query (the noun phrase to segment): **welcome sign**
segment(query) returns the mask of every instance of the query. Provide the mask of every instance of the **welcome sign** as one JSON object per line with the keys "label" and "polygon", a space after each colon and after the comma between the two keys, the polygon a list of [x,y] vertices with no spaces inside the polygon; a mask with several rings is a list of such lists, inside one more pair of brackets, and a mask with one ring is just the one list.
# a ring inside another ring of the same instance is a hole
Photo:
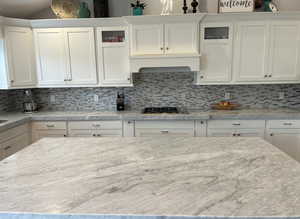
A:
{"label": "welcome sign", "polygon": [[252,12],[254,9],[254,0],[219,0],[219,11],[220,13],[225,12]]}

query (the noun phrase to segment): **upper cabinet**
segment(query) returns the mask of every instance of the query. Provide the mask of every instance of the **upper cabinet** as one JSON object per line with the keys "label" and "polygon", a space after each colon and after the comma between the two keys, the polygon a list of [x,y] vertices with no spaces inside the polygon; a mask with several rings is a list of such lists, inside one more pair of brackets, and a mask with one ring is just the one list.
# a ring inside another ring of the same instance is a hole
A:
{"label": "upper cabinet", "polygon": [[45,29],[35,29],[34,32],[36,53],[37,55],[37,62],[39,86],[45,87],[52,86],[75,86],[96,85],[98,80],[97,78],[95,45],[94,32],[94,28],[49,28]]}
{"label": "upper cabinet", "polygon": [[0,87],[5,89],[12,88],[31,88],[36,86],[36,71],[34,57],[34,53],[32,31],[30,28],[16,27],[4,27],[4,41],[1,42],[1,55],[2,69],[0,72],[0,79],[1,77]]}
{"label": "upper cabinet", "polygon": [[131,55],[151,55],[164,54],[164,25],[162,24],[151,24],[147,25],[132,25],[131,28]]}
{"label": "upper cabinet", "polygon": [[299,64],[300,60],[300,21],[295,22],[285,21],[277,22],[270,23],[270,34],[271,32],[270,41],[270,53],[268,71],[270,77],[275,81],[289,81],[300,80],[300,68]]}
{"label": "upper cabinet", "polygon": [[131,25],[131,56],[148,55],[174,55],[199,54],[199,43],[198,30],[199,22],[190,22],[188,23],[178,23],[156,24],[147,24]]}
{"label": "upper cabinet", "polygon": [[231,80],[232,70],[232,52],[233,30],[233,25],[229,23],[203,23],[201,26],[201,43],[200,47],[201,53],[201,63],[200,74],[198,75],[200,83],[205,83],[228,82]]}
{"label": "upper cabinet", "polygon": [[269,30],[267,22],[245,22],[237,24],[237,34],[235,47],[236,51],[236,55],[234,61],[236,65],[236,71],[237,81],[260,81],[265,80],[265,78],[269,76],[268,72],[267,67],[269,48]]}
{"label": "upper cabinet", "polygon": [[236,80],[239,82],[261,82],[265,83],[274,82],[299,82],[300,78],[299,58],[300,46],[300,22],[292,21],[273,21],[271,22],[242,22],[238,24],[237,38],[235,47],[236,51],[236,55],[234,60],[235,64],[235,70]]}
{"label": "upper cabinet", "polygon": [[129,55],[128,28],[123,26],[119,27],[107,27],[97,28],[97,39],[98,61],[98,67],[100,78],[100,86],[132,86],[132,83],[130,70]]}

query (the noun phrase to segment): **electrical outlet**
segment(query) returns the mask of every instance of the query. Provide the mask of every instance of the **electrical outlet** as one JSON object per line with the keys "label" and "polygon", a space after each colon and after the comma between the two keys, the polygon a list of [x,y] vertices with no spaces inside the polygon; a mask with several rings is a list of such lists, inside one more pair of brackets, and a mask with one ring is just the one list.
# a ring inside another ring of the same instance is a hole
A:
{"label": "electrical outlet", "polygon": [[279,100],[281,100],[285,99],[285,93],[283,92],[279,92]]}
{"label": "electrical outlet", "polygon": [[225,94],[225,100],[230,100],[231,98],[231,93],[227,92]]}
{"label": "electrical outlet", "polygon": [[99,102],[99,96],[95,94],[94,97],[94,102],[97,103]]}
{"label": "electrical outlet", "polygon": [[55,103],[56,101],[55,95],[50,95],[50,103]]}

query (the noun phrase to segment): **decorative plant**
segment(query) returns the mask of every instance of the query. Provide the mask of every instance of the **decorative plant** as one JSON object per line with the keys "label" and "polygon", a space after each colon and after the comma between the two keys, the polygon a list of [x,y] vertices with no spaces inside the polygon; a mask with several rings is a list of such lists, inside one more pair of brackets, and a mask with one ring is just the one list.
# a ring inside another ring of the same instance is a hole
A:
{"label": "decorative plant", "polygon": [[142,3],[138,0],[137,0],[135,4],[133,3],[131,3],[131,7],[134,8],[140,8],[144,9],[146,6],[146,4],[144,3]]}

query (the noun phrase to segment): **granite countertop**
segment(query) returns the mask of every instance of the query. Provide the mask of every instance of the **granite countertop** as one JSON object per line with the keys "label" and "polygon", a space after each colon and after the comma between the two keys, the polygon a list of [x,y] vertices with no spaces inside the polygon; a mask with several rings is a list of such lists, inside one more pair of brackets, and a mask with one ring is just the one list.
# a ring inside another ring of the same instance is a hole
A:
{"label": "granite countertop", "polygon": [[218,119],[222,120],[231,119],[259,120],[280,119],[300,119],[300,110],[286,109],[249,109],[247,110],[221,111],[207,111],[193,110],[188,113],[174,114],[150,114],[146,115],[136,111],[114,112],[44,112],[40,112],[31,114],[15,113],[4,113],[0,114],[0,120],[9,120],[5,123],[0,123],[0,131],[5,130],[16,126],[32,120],[35,121],[84,121],[107,120],[201,120]]}
{"label": "granite countertop", "polygon": [[46,138],[0,162],[0,212],[8,212],[2,218],[9,218],[13,211],[23,214],[12,218],[26,218],[23,213],[29,212],[43,214],[61,214],[66,218],[73,214],[116,215],[202,216],[246,216],[251,218],[258,216],[300,216],[300,164],[295,161],[270,144],[259,138],[162,138],[90,138],[60,138],[54,139]]}

